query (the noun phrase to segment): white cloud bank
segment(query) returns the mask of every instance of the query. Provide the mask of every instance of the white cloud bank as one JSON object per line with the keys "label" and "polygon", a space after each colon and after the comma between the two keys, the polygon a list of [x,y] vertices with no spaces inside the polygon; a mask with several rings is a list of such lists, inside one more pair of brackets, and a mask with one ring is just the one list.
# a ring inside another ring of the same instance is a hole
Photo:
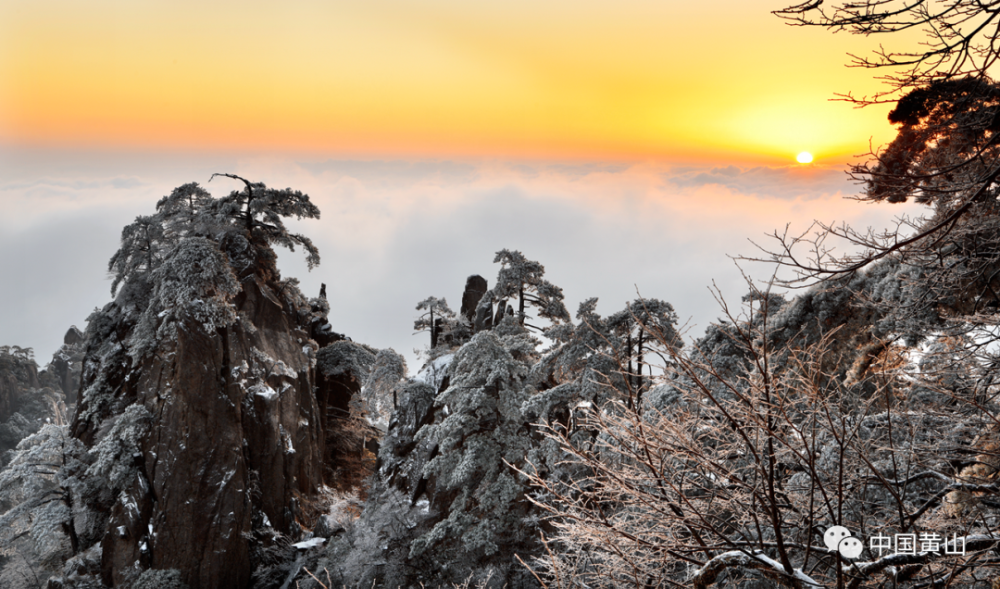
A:
{"label": "white cloud bank", "polygon": [[[414,362],[413,349],[425,346],[427,335],[411,335],[416,303],[428,296],[446,297],[457,311],[467,275],[480,274],[492,284],[497,273],[492,258],[500,248],[518,249],[544,264],[550,281],[564,288],[572,314],[581,300],[597,295],[601,314],[616,312],[639,293],[671,302],[696,336],[720,313],[708,289],[713,281],[735,302],[747,289],[729,255],[753,254],[753,241],[788,224],[804,230],[812,220],[847,222],[855,226],[887,227],[902,207],[870,206],[843,199],[856,191],[841,169],[635,164],[596,164],[478,161],[299,161],[261,157],[135,158],[74,160],[62,154],[59,167],[19,166],[0,187],[4,213],[0,221],[0,343],[34,347],[40,364],[47,362],[70,323],[82,327],[88,312],[110,300],[106,263],[117,247],[121,227],[139,214],[151,213],[157,199],[185,181],[199,181],[218,196],[239,186],[225,178],[206,183],[212,171],[231,172],[278,187],[290,186],[308,193],[323,213],[320,221],[293,222],[295,229],[312,237],[323,257],[320,267],[308,273],[301,252],[278,251],[284,275],[298,276],[307,295],[314,296],[326,282],[334,328],[370,345],[395,348]],[[763,264],[743,267],[755,277],[766,278],[772,270]]]}

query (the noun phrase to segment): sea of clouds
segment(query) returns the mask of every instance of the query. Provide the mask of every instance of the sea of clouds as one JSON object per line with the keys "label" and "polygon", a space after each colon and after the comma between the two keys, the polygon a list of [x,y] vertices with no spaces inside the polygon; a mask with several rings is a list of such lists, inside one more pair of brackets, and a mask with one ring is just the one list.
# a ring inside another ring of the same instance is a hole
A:
{"label": "sea of clouds", "polygon": [[326,282],[333,327],[359,341],[405,353],[414,373],[419,361],[413,350],[426,346],[426,334],[412,335],[415,303],[429,296],[446,297],[457,312],[466,276],[481,273],[492,285],[498,268],[491,261],[500,248],[518,249],[545,265],[548,279],[564,289],[571,314],[586,297],[600,297],[599,313],[613,313],[639,294],[671,301],[694,337],[721,314],[710,288],[714,283],[731,304],[748,291],[743,274],[766,281],[774,269],[765,263],[733,262],[732,256],[760,256],[752,241],[766,247],[774,231],[804,232],[814,220],[877,228],[890,227],[895,216],[921,212],[911,207],[863,204],[846,198],[859,192],[840,166],[777,167],[657,162],[594,163],[478,160],[367,159],[267,156],[61,153],[23,150],[4,159],[0,196],[5,210],[0,225],[0,344],[33,347],[40,364],[47,362],[71,323],[83,327],[88,313],[110,300],[107,262],[116,249],[122,227],[139,215],[153,212],[156,201],[177,185],[196,180],[218,197],[241,185],[224,177],[208,182],[212,172],[230,172],[276,187],[291,187],[307,193],[322,211],[322,219],[289,222],[294,230],[310,236],[321,250],[322,264],[310,273],[300,252],[279,251],[282,272],[300,278],[304,292],[313,297]]}

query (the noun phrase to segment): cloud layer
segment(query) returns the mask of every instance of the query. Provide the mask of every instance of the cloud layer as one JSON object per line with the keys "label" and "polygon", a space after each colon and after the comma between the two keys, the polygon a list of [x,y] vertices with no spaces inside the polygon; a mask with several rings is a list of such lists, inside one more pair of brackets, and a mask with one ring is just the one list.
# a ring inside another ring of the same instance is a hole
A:
{"label": "cloud layer", "polygon": [[[597,295],[601,314],[616,312],[639,293],[671,302],[696,336],[720,311],[708,288],[715,282],[729,300],[737,300],[747,289],[730,256],[755,253],[748,239],[760,242],[765,235],[790,223],[794,229],[805,229],[813,219],[848,222],[856,226],[885,227],[902,208],[864,206],[842,198],[855,192],[841,169],[631,164],[480,161],[300,161],[260,157],[172,160],[166,156],[154,166],[142,158],[89,167],[86,177],[74,165],[46,174],[43,164],[0,185],[5,214],[0,222],[0,272],[6,277],[0,290],[0,343],[34,347],[41,364],[48,360],[69,324],[82,325],[88,312],[110,300],[105,264],[117,247],[121,227],[137,215],[151,212],[158,198],[183,182],[199,181],[218,197],[239,186],[225,178],[206,183],[211,171],[229,171],[279,187],[289,186],[308,193],[323,213],[320,221],[291,222],[295,229],[312,237],[323,257],[321,267],[308,273],[301,252],[278,251],[283,273],[300,278],[304,292],[313,297],[326,282],[334,327],[358,341],[397,349],[415,363],[414,348],[424,347],[426,335],[411,335],[416,303],[428,296],[446,297],[457,308],[467,275],[482,274],[492,285],[497,271],[491,260],[500,248],[518,249],[546,266],[548,279],[564,289],[572,313],[580,301]],[[766,279],[772,269],[760,264],[743,267],[752,276]]]}

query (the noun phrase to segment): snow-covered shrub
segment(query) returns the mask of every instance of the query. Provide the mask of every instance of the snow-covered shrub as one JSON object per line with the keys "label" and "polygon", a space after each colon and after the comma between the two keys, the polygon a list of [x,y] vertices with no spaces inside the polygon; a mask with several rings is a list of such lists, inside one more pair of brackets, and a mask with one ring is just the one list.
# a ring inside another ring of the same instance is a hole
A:
{"label": "snow-covered shrub", "polygon": [[375,365],[377,351],[368,346],[350,341],[338,341],[320,349],[317,355],[317,367],[326,377],[332,377],[344,375],[360,383],[365,383]]}
{"label": "snow-covered shrub", "polygon": [[71,487],[74,483],[73,475],[79,470],[85,450],[80,442],[69,435],[66,427],[49,424],[19,443],[12,460],[0,474],[0,551],[0,586],[6,588],[35,587],[60,571],[64,561],[72,555],[74,539],[68,533],[72,528]]}
{"label": "snow-covered shrub", "polygon": [[110,488],[117,491],[125,488],[131,481],[136,471],[134,455],[140,452],[141,443],[149,433],[152,422],[152,416],[142,404],[133,404],[128,407],[116,420],[110,431],[89,451],[95,458],[93,463],[86,471],[87,476],[93,476],[105,481]]}
{"label": "snow-covered shrub", "polygon": [[154,349],[160,340],[174,338],[178,325],[188,321],[198,324],[209,334],[236,321],[236,314],[230,300],[240,291],[240,285],[226,257],[215,242],[201,237],[187,237],[182,239],[165,255],[163,260],[149,275],[153,285],[149,302],[140,318],[131,341],[133,356],[138,358]]}
{"label": "snow-covered shrub", "polygon": [[188,589],[188,585],[182,581],[180,571],[176,569],[148,569],[141,574],[138,578],[129,585],[127,589]]}
{"label": "snow-covered shrub", "polygon": [[382,349],[376,354],[372,369],[361,390],[360,400],[364,405],[362,409],[377,428],[384,432],[387,428],[396,404],[395,393],[397,386],[406,376],[407,370],[405,358],[391,349]]}
{"label": "snow-covered shrub", "polygon": [[472,563],[479,555],[488,557],[496,553],[501,545],[522,544],[534,536],[534,530],[526,529],[522,521],[525,513],[524,484],[505,462],[520,464],[531,445],[520,409],[525,399],[522,385],[532,359],[525,353],[534,351],[523,328],[517,334],[497,338],[497,330],[479,333],[457,352],[452,368],[450,386],[435,399],[435,406],[445,409],[446,417],[439,423],[429,424],[418,432],[416,441],[427,440],[437,444],[438,454],[423,467],[424,475],[436,478],[438,497],[454,496],[449,505],[441,505],[448,515],[429,532],[415,540],[411,547],[411,557],[444,543],[466,554]]}

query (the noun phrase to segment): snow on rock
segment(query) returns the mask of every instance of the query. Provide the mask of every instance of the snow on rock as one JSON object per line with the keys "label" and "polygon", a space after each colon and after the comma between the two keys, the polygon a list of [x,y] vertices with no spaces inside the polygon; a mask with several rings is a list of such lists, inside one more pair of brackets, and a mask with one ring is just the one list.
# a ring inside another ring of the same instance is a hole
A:
{"label": "snow on rock", "polygon": [[277,375],[295,379],[297,376],[297,372],[286,364],[285,362],[278,360],[271,368],[271,373]]}
{"label": "snow on rock", "polygon": [[[152,431],[133,445],[125,435],[105,437],[122,442],[110,448],[114,463],[133,468],[132,454],[141,449],[148,477],[133,486],[134,477],[125,479],[131,500],[114,502],[103,526],[101,568],[114,585],[123,585],[134,577],[136,559],[151,569],[177,569],[187,578],[200,580],[193,588],[241,589],[250,586],[255,539],[244,534],[256,514],[267,511],[268,523],[277,533],[288,534],[300,530],[294,511],[280,508],[305,495],[311,501],[322,481],[324,465],[322,420],[326,407],[320,407],[313,392],[317,375],[311,370],[299,374],[293,367],[306,365],[299,341],[310,317],[273,304],[255,283],[245,283],[242,294],[228,303],[233,313],[241,312],[245,321],[229,324],[226,330],[207,330],[193,320],[177,324],[183,327],[154,342],[158,348],[121,368],[124,352],[104,361],[103,354],[116,343],[114,328],[96,340],[86,360],[96,366],[82,380],[84,411],[74,418],[72,433],[86,445],[97,445],[97,436],[112,429],[121,411],[109,403],[119,389],[127,389],[136,406],[146,407],[157,419],[150,420]],[[284,403],[289,411],[260,411],[262,401],[271,404]],[[124,331],[127,327],[114,315],[106,320]],[[149,525],[153,524],[157,539],[150,542]],[[173,502],[151,500],[155,497],[177,497]],[[148,553],[141,552],[141,542],[147,542]]]}
{"label": "snow on rock", "polygon": [[260,383],[250,387],[249,391],[255,395],[263,398],[267,401],[274,401],[278,396],[278,392],[266,384]]}
{"label": "snow on rock", "polygon": [[304,541],[292,544],[293,547],[300,550],[307,550],[316,547],[320,546],[326,542],[326,539],[320,537],[316,537],[311,539]]}
{"label": "snow on rock", "polygon": [[296,451],[293,445],[291,437],[285,430],[283,425],[279,425],[279,432],[281,437],[284,442],[284,450],[286,454],[294,454]]}
{"label": "snow on rock", "polygon": [[418,373],[415,378],[416,381],[424,383],[434,387],[435,391],[439,390],[441,384],[448,373],[448,368],[454,358],[454,354],[447,354],[434,359],[427,363]]}

